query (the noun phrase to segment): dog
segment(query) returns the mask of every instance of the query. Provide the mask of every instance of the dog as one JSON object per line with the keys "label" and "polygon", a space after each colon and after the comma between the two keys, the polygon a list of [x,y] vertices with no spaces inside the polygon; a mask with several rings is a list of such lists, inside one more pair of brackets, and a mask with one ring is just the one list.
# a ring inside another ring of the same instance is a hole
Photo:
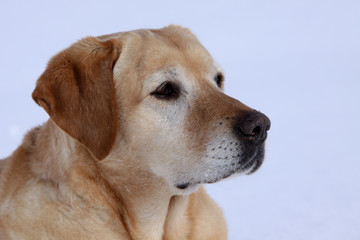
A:
{"label": "dog", "polygon": [[132,31],[82,39],[53,57],[38,81],[32,95],[34,101],[46,111],[50,117],[48,121],[28,132],[19,148],[9,157],[0,163],[0,239],[109,239],[144,240],[196,239],[217,240],[227,238],[226,224],[221,209],[207,194],[202,185],[216,182],[235,174],[251,174],[259,168],[264,159],[264,146],[271,121],[263,114],[224,94],[224,73],[191,31],[182,27],[172,25],[161,29]]}

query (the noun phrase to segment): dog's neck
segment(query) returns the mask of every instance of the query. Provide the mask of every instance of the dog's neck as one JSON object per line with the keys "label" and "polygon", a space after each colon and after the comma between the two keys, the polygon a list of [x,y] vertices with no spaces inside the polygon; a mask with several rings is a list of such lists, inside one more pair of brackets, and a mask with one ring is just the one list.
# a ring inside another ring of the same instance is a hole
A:
{"label": "dog's neck", "polygon": [[[86,195],[87,191],[80,189],[86,185],[86,179],[97,179],[88,184],[93,189],[95,184],[98,189],[91,192],[90,194],[99,196],[97,200],[101,205],[107,205],[115,212],[110,216],[117,218],[128,232],[129,238],[134,240],[141,239],[155,240],[166,239],[180,239],[187,234],[186,229],[189,229],[186,212],[189,198],[188,196],[175,196],[164,181],[151,172],[137,165],[142,164],[140,159],[125,156],[112,158],[111,154],[107,159],[99,161],[92,157],[90,153],[79,143],[61,130],[50,120],[39,129],[34,130],[27,138],[28,145],[34,144],[45,147],[49,152],[39,150],[36,154],[36,161],[32,161],[33,169],[38,177],[58,182],[57,184],[71,180],[77,179],[79,189],[73,189],[77,195],[82,194]],[[87,200],[90,196],[80,196]]]}
{"label": "dog's neck", "polygon": [[167,185],[164,180],[149,171],[146,171],[144,166],[141,167],[142,161],[133,157],[111,158],[111,156],[98,164],[104,179],[106,179],[116,195],[125,203],[122,210],[123,218],[132,239],[147,239],[151,240],[170,239],[182,239],[187,232],[188,226],[184,226],[189,222],[186,213],[187,210],[188,196],[175,196]]}

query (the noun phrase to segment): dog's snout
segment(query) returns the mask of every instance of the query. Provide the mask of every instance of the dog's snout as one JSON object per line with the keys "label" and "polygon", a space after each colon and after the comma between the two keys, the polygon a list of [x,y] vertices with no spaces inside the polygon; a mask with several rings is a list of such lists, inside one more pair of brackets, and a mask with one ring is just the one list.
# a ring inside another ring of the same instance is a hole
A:
{"label": "dog's snout", "polygon": [[265,141],[267,137],[267,132],[270,128],[271,124],[270,119],[265,115],[257,111],[254,111],[244,117],[240,118],[235,122],[235,126],[234,129],[237,135],[250,141],[252,141],[256,143],[261,143]]}

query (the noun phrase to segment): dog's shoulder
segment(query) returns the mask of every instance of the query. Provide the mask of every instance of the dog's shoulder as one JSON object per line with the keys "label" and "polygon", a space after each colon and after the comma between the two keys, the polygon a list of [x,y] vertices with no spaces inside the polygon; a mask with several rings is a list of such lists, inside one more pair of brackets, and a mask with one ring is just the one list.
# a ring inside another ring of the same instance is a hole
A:
{"label": "dog's shoulder", "polygon": [[[41,165],[51,164],[55,162],[39,161],[43,158],[51,158],[58,161],[62,160],[57,156],[52,154],[48,146],[44,145],[44,141],[55,134],[44,125],[29,131],[24,138],[22,143],[11,156],[0,161],[0,239],[7,234],[15,239],[22,238],[26,235],[26,239],[40,239],[43,232],[50,232],[46,239],[59,239],[66,235],[68,240],[75,239],[128,239],[123,225],[113,220],[117,217],[103,199],[102,192],[98,190],[96,185],[84,181],[83,185],[79,186],[82,178],[79,174],[65,180],[42,172],[46,167]],[[55,166],[48,166],[54,168]]]}
{"label": "dog's shoulder", "polygon": [[[36,145],[36,138],[38,134],[40,127],[36,127],[28,131],[28,132],[23,139],[23,141],[21,145],[12,153],[12,155],[4,159],[0,159],[0,177],[1,175],[0,182],[5,180],[9,178],[5,177],[3,175],[7,173],[7,172],[11,172],[14,173],[13,169],[23,169],[22,165],[28,163],[29,159],[29,155],[33,152]],[[5,170],[8,169],[10,170]]]}
{"label": "dog's shoulder", "polygon": [[7,163],[8,158],[4,159],[0,159],[0,175],[2,171],[5,167],[6,161]]}
{"label": "dog's shoulder", "polygon": [[31,174],[29,164],[31,160],[31,155],[35,148],[36,142],[36,137],[40,128],[41,127],[36,127],[29,131],[25,136],[21,145],[8,157],[4,159],[0,159],[0,205],[1,203],[1,199],[3,199],[7,196],[10,196],[18,186],[23,186],[24,184]]}

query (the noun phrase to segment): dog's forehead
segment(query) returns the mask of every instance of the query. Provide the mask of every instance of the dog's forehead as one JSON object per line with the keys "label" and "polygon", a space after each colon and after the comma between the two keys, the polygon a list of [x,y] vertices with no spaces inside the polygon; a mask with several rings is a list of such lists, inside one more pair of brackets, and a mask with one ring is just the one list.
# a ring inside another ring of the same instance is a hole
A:
{"label": "dog's forehead", "polygon": [[147,77],[142,74],[150,74],[162,69],[180,66],[188,72],[194,75],[202,75],[195,77],[199,79],[212,72],[216,71],[218,67],[206,49],[201,44],[195,36],[187,29],[175,26],[170,26],[165,28],[153,30],[139,30],[128,32],[111,34],[99,37],[103,41],[111,39],[115,40],[121,49],[119,63],[124,66],[136,66],[136,69],[140,75],[141,80]]}
{"label": "dog's forehead", "polygon": [[[163,53],[163,58],[169,61],[168,64],[175,66],[179,65],[191,74],[200,75],[208,74],[214,67],[214,62],[212,58],[206,49],[202,45],[195,36],[190,31],[190,30],[179,27],[169,27],[164,29],[156,30],[152,30],[152,32],[159,36],[153,47],[158,48],[160,47]],[[156,42],[159,41],[159,44]]]}

